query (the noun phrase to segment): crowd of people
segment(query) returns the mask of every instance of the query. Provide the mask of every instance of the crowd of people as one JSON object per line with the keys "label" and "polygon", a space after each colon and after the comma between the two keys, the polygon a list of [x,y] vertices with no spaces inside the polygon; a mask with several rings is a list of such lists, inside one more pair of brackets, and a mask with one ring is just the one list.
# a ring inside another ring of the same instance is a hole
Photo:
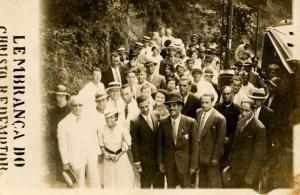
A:
{"label": "crowd of people", "polygon": [[[49,133],[49,142],[54,151],[51,158],[57,164],[51,171],[57,180],[75,187],[93,187],[107,189],[160,188],[175,188],[179,186],[183,188],[257,188],[264,170],[270,170],[276,150],[279,146],[277,128],[281,126],[279,118],[284,110],[280,104],[280,97],[277,92],[281,86],[281,80],[278,76],[279,65],[269,64],[265,79],[258,74],[257,60],[251,53],[251,46],[248,42],[240,45],[235,52],[235,62],[231,66],[233,73],[229,83],[221,87],[219,80],[223,67],[218,56],[219,45],[213,41],[205,43],[200,43],[196,34],[191,37],[190,43],[185,45],[182,40],[173,36],[170,28],[160,28],[158,32],[154,32],[152,37],[145,36],[130,49],[122,47],[111,53],[111,63],[106,71],[96,66],[92,72],[92,79],[75,95],[70,95],[66,86],[59,84],[53,93],[57,103],[48,113]],[[76,176],[74,182],[66,181],[63,176],[71,172]]]}

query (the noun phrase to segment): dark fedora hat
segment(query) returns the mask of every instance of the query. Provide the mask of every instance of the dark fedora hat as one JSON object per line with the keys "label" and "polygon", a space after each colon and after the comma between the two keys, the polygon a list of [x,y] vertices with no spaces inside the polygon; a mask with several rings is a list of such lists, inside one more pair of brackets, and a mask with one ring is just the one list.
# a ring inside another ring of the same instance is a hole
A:
{"label": "dark fedora hat", "polygon": [[232,179],[232,170],[231,166],[228,166],[224,168],[222,172],[222,178],[225,185],[228,185]]}
{"label": "dark fedora hat", "polygon": [[163,104],[169,105],[167,104],[173,103],[177,103],[183,105],[184,105],[184,103],[182,99],[182,96],[178,93],[172,93],[167,96],[167,101]]}
{"label": "dark fedora hat", "polygon": [[282,80],[278,77],[274,77],[270,80],[267,80],[268,84],[272,85],[274,87],[279,88],[281,84]]}
{"label": "dark fedora hat", "polygon": [[69,186],[73,186],[77,183],[78,179],[78,177],[72,168],[71,168],[67,170],[64,170],[62,173],[65,180]]}
{"label": "dark fedora hat", "polygon": [[264,88],[255,88],[252,90],[251,91],[250,95],[248,95],[248,97],[255,100],[255,99],[257,100],[261,100],[266,99],[267,96],[265,92]]}

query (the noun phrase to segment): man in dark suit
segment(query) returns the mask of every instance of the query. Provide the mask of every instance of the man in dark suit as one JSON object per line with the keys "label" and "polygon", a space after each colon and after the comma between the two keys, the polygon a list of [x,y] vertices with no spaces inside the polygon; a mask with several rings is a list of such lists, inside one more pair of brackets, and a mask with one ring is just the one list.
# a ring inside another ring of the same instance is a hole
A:
{"label": "man in dark suit", "polygon": [[191,187],[190,182],[190,175],[195,173],[195,171],[198,167],[198,143],[197,124],[195,120],[180,113],[183,105],[181,94],[178,93],[171,93],[168,97],[165,104],[169,106],[168,107],[170,113],[169,117],[161,121],[158,131],[158,158],[159,168],[161,172],[166,173],[168,188],[175,188],[178,183],[180,184],[181,188],[187,188]]}
{"label": "man in dark suit", "polygon": [[147,69],[148,73],[147,80],[151,83],[155,85],[157,89],[165,89],[166,87],[166,80],[164,76],[160,75],[155,73],[156,66],[157,66],[156,62],[155,62],[151,60],[147,61],[146,60],[145,66]]}
{"label": "man in dark suit", "polygon": [[62,161],[60,155],[58,146],[57,133],[58,123],[64,118],[71,112],[71,108],[68,106],[68,102],[70,95],[67,91],[67,90],[66,86],[62,85],[58,85],[53,93],[55,95],[56,105],[48,111],[48,130],[46,135],[48,146],[47,148],[49,156],[50,166],[52,171],[50,171],[50,175],[58,181],[65,183],[65,181],[62,174]]}
{"label": "man in dark suit", "polygon": [[150,113],[150,109],[149,100],[146,96],[139,96],[137,99],[138,106],[141,112],[135,119],[130,122],[130,132],[132,139],[132,150],[134,165],[140,172],[141,176],[141,188],[151,188],[151,184],[154,188],[164,188],[164,175],[159,170],[157,158],[157,138],[158,120],[155,116]]}
{"label": "man in dark suit", "polygon": [[192,84],[191,80],[188,77],[184,76],[180,79],[179,86],[180,93],[183,98],[184,105],[181,111],[184,115],[191,117],[195,119],[196,119],[196,110],[201,107],[201,100],[191,93],[190,92],[190,91]]}
{"label": "man in dark suit", "polygon": [[[266,129],[266,152],[265,163],[264,168],[261,175],[261,181],[263,181],[263,177],[267,176],[268,175],[269,176],[268,181],[269,179],[268,184],[270,184],[271,186],[272,181],[271,181],[273,176],[277,170],[272,169],[271,167],[276,166],[277,163],[275,146],[277,141],[274,138],[276,133],[276,129],[277,123],[274,119],[274,111],[271,109],[263,105],[263,103],[267,96],[265,91],[264,88],[255,88],[248,97],[252,99],[255,103],[254,105],[255,109],[254,113],[255,117],[259,119],[262,122]],[[262,185],[261,190],[266,190],[267,186],[263,186]]]}
{"label": "man in dark suit", "polygon": [[120,65],[121,64],[119,55],[117,52],[113,52],[111,55],[111,65],[102,75],[102,82],[107,88],[109,83],[114,81],[119,82],[122,84],[126,84],[126,76],[125,71],[126,73],[126,68]]}
{"label": "man in dark suit", "polygon": [[254,105],[255,109],[254,114],[256,118],[257,118],[262,122],[266,129],[267,141],[266,139],[267,147],[267,154],[269,157],[271,150],[272,144],[272,140],[274,128],[274,111],[271,109],[263,105],[263,101],[265,100],[266,96],[265,90],[262,88],[258,88],[260,89],[255,88],[255,89],[251,91],[251,93],[248,97],[252,99],[255,103]]}
{"label": "man in dark suit", "polygon": [[199,139],[199,170],[200,168],[199,177],[199,187],[212,188],[221,188],[222,184],[220,166],[220,159],[223,154],[223,150],[226,133],[226,121],[225,117],[213,108],[213,102],[214,98],[213,94],[206,93],[201,96],[201,106],[203,107],[197,110],[197,119]]}
{"label": "man in dark suit", "polygon": [[230,162],[232,173],[232,178],[230,186],[232,187],[247,188],[256,188],[261,169],[264,163],[264,159],[266,152],[266,130],[264,125],[254,115],[255,104],[253,100],[249,99],[243,99],[240,106],[241,115],[238,122],[235,137],[233,142],[232,149],[230,156]]}
{"label": "man in dark suit", "polygon": [[228,86],[224,86],[222,90],[222,94],[223,102],[221,103],[217,103],[214,108],[218,111],[225,117],[226,121],[226,135],[224,145],[224,153],[221,159],[221,169],[225,168],[228,164],[228,158],[230,153],[233,140],[235,133],[238,118],[240,114],[239,106],[233,103],[234,92],[233,91],[232,87]]}

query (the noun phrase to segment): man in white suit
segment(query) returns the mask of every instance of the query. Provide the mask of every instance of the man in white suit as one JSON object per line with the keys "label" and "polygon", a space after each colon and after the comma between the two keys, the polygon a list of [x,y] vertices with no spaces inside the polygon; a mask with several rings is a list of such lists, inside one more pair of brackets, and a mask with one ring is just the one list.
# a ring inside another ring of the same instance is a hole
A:
{"label": "man in white suit", "polygon": [[100,182],[98,172],[98,156],[101,152],[98,142],[97,135],[97,129],[92,125],[90,123],[89,117],[82,114],[83,100],[78,96],[72,96],[69,103],[71,107],[71,113],[66,116],[58,125],[58,135],[57,133],[59,149],[63,164],[63,169],[68,170],[72,168],[78,177],[78,187],[85,187],[86,182],[85,175],[87,169],[87,183],[89,187],[100,187]]}

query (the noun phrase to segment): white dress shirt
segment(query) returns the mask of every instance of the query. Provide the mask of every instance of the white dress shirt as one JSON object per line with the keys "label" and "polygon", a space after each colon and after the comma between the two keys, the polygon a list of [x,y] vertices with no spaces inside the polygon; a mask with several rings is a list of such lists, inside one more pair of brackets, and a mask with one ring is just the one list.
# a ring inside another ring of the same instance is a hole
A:
{"label": "white dress shirt", "polygon": [[261,110],[261,106],[255,110],[255,114],[254,112],[256,118],[258,118]]}
{"label": "white dress shirt", "polygon": [[150,111],[149,111],[148,115],[146,115],[142,114],[143,117],[146,121],[151,129],[152,130],[154,130],[154,126],[153,121],[151,116]]}
{"label": "white dress shirt", "polygon": [[135,99],[132,99],[130,103],[128,105],[128,114],[126,120],[125,117],[125,113],[126,103],[124,102],[123,112],[120,113],[119,117],[119,121],[123,123],[126,128],[126,129],[130,130],[130,121],[135,118],[140,114],[140,111],[138,107],[137,103]]}
{"label": "white dress shirt", "polygon": [[208,119],[211,114],[213,109],[209,109],[211,110],[205,111],[203,112],[202,117],[205,112],[205,115],[203,127],[204,127]]}
{"label": "white dress shirt", "polygon": [[113,75],[115,81],[120,82],[122,84],[121,76],[120,71],[118,66],[114,67],[116,68],[112,67],[111,67]]}
{"label": "white dress shirt", "polygon": [[175,140],[175,145],[176,143],[178,132],[179,126],[181,118],[181,114],[175,119],[174,120],[171,116],[171,120],[172,124],[171,125],[175,122],[175,135],[174,135],[176,139]]}

